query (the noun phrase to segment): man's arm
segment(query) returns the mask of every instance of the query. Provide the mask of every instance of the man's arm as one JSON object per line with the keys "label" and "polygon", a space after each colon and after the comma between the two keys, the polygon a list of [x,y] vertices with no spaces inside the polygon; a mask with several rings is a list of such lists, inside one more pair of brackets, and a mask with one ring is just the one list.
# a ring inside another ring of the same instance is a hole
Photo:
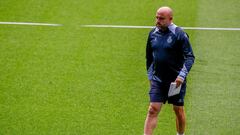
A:
{"label": "man's arm", "polygon": [[149,69],[152,64],[153,60],[152,50],[150,36],[151,36],[151,32],[150,31],[148,38],[146,48],[146,66],[148,78],[150,81],[152,77],[152,74],[151,69]]}
{"label": "man's arm", "polygon": [[193,53],[191,45],[189,41],[189,39],[186,33],[183,32],[180,37],[182,45],[182,49],[185,61],[184,62],[183,67],[180,72],[176,80],[174,81],[177,83],[177,87],[184,81],[186,77],[189,72],[190,71],[195,59],[195,57]]}
{"label": "man's arm", "polygon": [[150,41],[151,43],[150,38],[150,34],[149,34],[146,47],[146,69],[148,70],[152,63],[153,59],[152,52],[151,44]]}

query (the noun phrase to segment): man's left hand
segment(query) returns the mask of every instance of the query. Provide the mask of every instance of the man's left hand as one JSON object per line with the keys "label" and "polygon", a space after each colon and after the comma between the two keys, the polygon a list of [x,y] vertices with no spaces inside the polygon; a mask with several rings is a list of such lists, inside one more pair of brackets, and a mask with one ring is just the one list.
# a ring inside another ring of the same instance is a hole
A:
{"label": "man's left hand", "polygon": [[175,81],[176,83],[176,88],[177,88],[182,84],[184,80],[182,78],[178,77],[177,77]]}

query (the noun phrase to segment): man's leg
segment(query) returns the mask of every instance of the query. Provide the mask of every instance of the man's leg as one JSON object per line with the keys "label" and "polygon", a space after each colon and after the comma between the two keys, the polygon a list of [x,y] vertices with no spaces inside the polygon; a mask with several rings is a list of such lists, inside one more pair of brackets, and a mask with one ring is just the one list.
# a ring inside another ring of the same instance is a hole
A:
{"label": "man's leg", "polygon": [[183,134],[185,130],[185,124],[186,122],[185,117],[184,106],[177,106],[173,105],[173,108],[175,112],[176,116],[176,125],[177,131],[179,134]]}
{"label": "man's leg", "polygon": [[156,128],[157,124],[157,118],[159,113],[161,109],[162,103],[158,102],[160,103],[156,102],[151,102],[153,103],[150,103],[148,112],[145,122],[144,131],[144,135],[152,135],[154,129]]}

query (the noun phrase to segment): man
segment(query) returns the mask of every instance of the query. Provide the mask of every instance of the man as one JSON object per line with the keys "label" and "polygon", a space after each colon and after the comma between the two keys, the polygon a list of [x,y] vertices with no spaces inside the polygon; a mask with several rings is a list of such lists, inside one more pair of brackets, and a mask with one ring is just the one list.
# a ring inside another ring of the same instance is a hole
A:
{"label": "man", "polygon": [[[147,43],[146,52],[146,63],[148,74],[148,78],[150,81],[150,90],[149,94],[150,98],[150,103],[148,112],[145,123],[144,131],[144,135],[152,135],[153,131],[157,124],[157,117],[161,109],[163,103],[167,102],[173,105],[173,109],[176,115],[176,125],[177,135],[184,135],[185,125],[184,99],[186,88],[186,77],[191,68],[195,58],[189,41],[188,36],[181,28],[176,26],[173,22],[173,13],[171,8],[167,7],[162,7],[157,10],[156,17],[156,27],[152,29],[149,35]],[[168,97],[168,93],[169,87],[171,82],[175,82],[177,87],[181,87],[180,93],[174,96]]]}

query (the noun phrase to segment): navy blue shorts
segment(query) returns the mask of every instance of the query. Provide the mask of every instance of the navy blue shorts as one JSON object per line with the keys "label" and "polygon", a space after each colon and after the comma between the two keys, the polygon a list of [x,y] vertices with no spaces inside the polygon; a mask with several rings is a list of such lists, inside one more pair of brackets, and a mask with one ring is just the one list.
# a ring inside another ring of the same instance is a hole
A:
{"label": "navy blue shorts", "polygon": [[151,81],[151,82],[149,94],[150,98],[150,102],[161,102],[165,104],[167,100],[169,104],[172,104],[178,106],[184,106],[184,99],[186,91],[186,82],[184,81],[181,87],[180,93],[174,96],[168,97],[168,90],[169,92],[170,83],[164,83],[152,80]]}

